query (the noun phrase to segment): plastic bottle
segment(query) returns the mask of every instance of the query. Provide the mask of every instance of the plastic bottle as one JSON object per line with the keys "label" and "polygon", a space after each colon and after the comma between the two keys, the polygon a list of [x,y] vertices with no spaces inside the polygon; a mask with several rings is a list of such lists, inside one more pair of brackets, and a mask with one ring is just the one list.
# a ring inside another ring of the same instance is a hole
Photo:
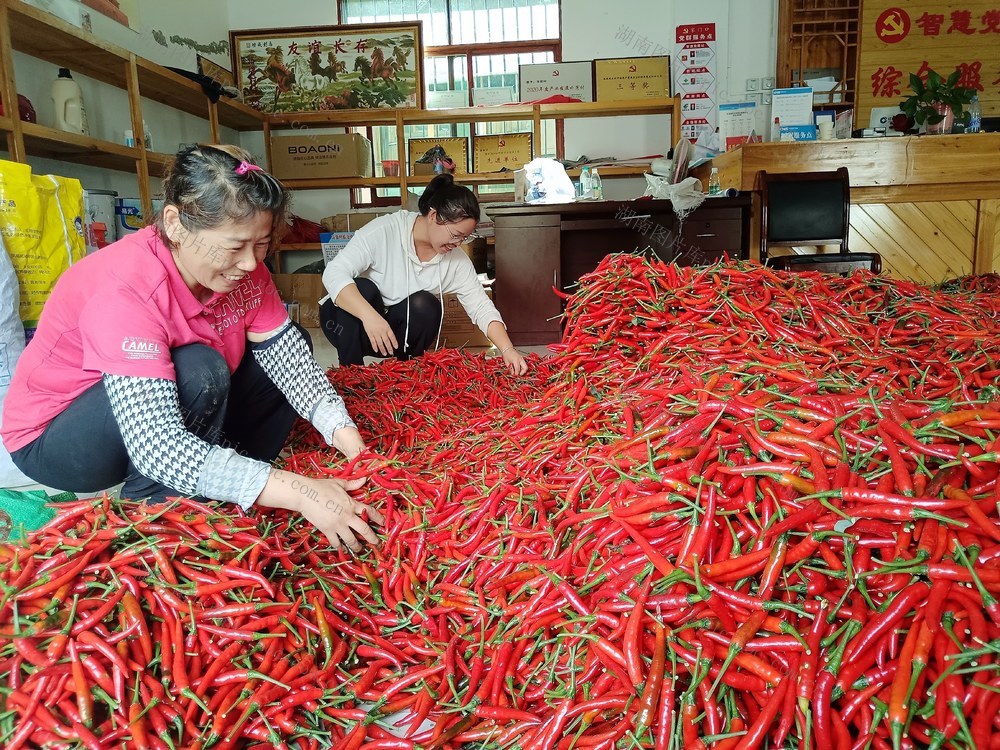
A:
{"label": "plastic bottle", "polygon": [[591,169],[591,181],[592,195],[595,200],[603,200],[604,197],[603,192],[603,187],[601,178],[596,167]]}
{"label": "plastic bottle", "polygon": [[771,129],[770,138],[770,142],[778,142],[780,139],[780,121],[779,117],[774,117]]}
{"label": "plastic bottle", "polygon": [[982,108],[977,94],[973,96],[969,108],[969,112],[970,118],[965,129],[965,133],[977,133],[981,132],[982,124]]}
{"label": "plastic bottle", "polygon": [[713,167],[710,174],[708,185],[708,196],[717,196],[721,194],[721,187],[718,169],[719,168]]}
{"label": "plastic bottle", "polygon": [[52,83],[51,94],[55,110],[55,128],[63,131],[85,135],[90,134],[81,90],[67,68],[60,68],[58,76]]}
{"label": "plastic bottle", "polygon": [[593,190],[590,167],[584,166],[581,171],[580,180],[580,197],[585,200],[593,198]]}

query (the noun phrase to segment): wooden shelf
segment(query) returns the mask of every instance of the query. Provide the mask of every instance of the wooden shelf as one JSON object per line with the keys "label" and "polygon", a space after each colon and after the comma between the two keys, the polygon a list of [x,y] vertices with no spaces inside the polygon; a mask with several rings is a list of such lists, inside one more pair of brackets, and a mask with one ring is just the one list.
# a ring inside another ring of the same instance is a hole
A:
{"label": "wooden shelf", "polygon": [[540,119],[557,119],[667,114],[675,112],[676,100],[671,98],[644,101],[564,103],[560,104],[515,104],[503,106],[424,110],[410,109],[333,110],[325,112],[265,115],[273,130],[321,127],[348,127],[396,124],[398,116],[404,125],[532,120],[537,109]]}
{"label": "wooden shelf", "polygon": [[22,122],[22,130],[26,151],[31,156],[53,159],[103,168],[135,173],[140,156],[139,150],[134,148],[88,136],[64,132],[34,123]]}
{"label": "wooden shelf", "polygon": [[[371,178],[352,177],[346,178],[311,179],[286,179],[281,182],[289,189],[320,189],[396,187],[400,185],[400,177],[377,177]],[[514,179],[514,171],[507,172],[459,174],[455,176],[457,182],[464,185],[475,185],[499,183],[511,183]],[[597,166],[601,176],[609,178],[628,177],[639,177],[650,170],[648,165],[610,166]],[[410,175],[405,178],[408,185],[426,185],[437,175]],[[570,177],[579,177],[581,169],[571,169],[566,171]]]}
{"label": "wooden shelf", "polygon": [[282,179],[282,184],[289,189],[317,189],[383,187],[398,187],[401,179],[397,177],[343,177],[341,178],[297,179]]}
{"label": "wooden shelf", "polygon": [[[333,128],[379,125],[395,125],[402,139],[401,127],[407,125],[464,122],[472,123],[525,120],[532,120],[537,145],[541,120],[671,114],[671,141],[677,140],[680,133],[680,98],[674,97],[645,101],[544,104],[519,104],[489,107],[474,107],[434,110],[397,109],[315,112],[290,115],[269,115],[265,118],[271,130],[323,127]],[[291,179],[282,181],[290,189],[375,188],[382,187],[422,186],[430,182],[435,175],[409,175],[400,177]],[[514,171],[503,172],[457,175],[456,180],[467,185],[513,183]],[[602,177],[639,177],[649,169],[648,164],[599,167]],[[568,171],[572,177],[581,174],[578,169]]]}
{"label": "wooden shelf", "polygon": [[10,39],[13,49],[100,81],[124,88],[130,54],[127,50],[108,43],[56,17],[16,0],[8,0],[7,4],[10,29]]}
{"label": "wooden shelf", "polygon": [[275,248],[275,252],[296,251],[321,251],[321,243],[284,243]]}
{"label": "wooden shelf", "polygon": [[146,152],[147,163],[150,176],[157,177],[161,177],[165,175],[167,169],[173,161],[174,155],[154,152]]}
{"label": "wooden shelf", "polygon": [[262,129],[265,116],[259,112],[237,100],[221,97],[217,104],[217,111],[220,124],[239,131],[253,131]]}
{"label": "wooden shelf", "polygon": [[[127,75],[132,59],[135,59],[141,96],[205,119],[209,118],[210,102],[198,84],[162,66],[132,54],[128,50],[108,43],[57,18],[16,0],[8,0],[8,13],[12,47],[16,50],[88,77],[125,89],[127,85]],[[219,102],[219,124],[238,130],[262,129],[264,116],[239,102]]]}
{"label": "wooden shelf", "polygon": [[320,127],[356,127],[372,125],[391,125],[396,123],[396,113],[401,110],[387,109],[338,110],[316,112],[309,112],[286,114],[270,114],[264,115],[272,130],[313,128]]}

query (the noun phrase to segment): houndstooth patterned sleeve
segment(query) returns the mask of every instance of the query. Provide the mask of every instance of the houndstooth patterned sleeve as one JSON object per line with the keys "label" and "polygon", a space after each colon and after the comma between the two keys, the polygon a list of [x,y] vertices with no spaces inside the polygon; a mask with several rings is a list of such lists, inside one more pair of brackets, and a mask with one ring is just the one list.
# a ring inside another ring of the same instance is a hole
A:
{"label": "houndstooth patterned sleeve", "polygon": [[264,371],[284,394],[292,407],[304,418],[311,422],[328,444],[332,444],[334,432],[344,427],[357,427],[349,415],[343,400],[333,387],[322,368],[312,356],[305,341],[299,332],[290,323],[265,341],[250,345],[254,356]]}
{"label": "houndstooth patterned sleeve", "polygon": [[187,430],[183,422],[175,382],[164,379],[104,374],[103,383],[130,459],[140,473],[184,495],[199,496],[236,503],[245,510],[251,506],[264,488],[271,469],[269,464],[239,455],[234,450],[206,442]]}

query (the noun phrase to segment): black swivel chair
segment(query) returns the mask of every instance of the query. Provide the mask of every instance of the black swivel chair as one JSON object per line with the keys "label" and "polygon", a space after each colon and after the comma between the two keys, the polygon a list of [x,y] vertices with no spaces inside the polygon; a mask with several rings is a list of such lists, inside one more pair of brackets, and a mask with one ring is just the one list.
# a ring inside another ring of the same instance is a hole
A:
{"label": "black swivel chair", "polygon": [[[772,267],[785,270],[816,270],[831,273],[847,273],[860,267],[878,273],[881,269],[881,257],[876,253],[849,253],[848,246],[850,199],[849,173],[845,166],[832,172],[772,173],[761,170],[758,175],[762,204],[760,259]],[[779,255],[770,254],[769,249],[776,247],[822,246],[839,245],[839,252]]]}

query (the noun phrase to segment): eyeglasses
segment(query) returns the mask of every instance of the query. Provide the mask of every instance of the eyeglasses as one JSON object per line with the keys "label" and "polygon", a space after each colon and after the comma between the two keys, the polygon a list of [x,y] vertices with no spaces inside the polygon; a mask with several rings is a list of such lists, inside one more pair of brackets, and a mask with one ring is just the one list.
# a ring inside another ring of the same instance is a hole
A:
{"label": "eyeglasses", "polygon": [[466,236],[450,234],[450,239],[452,243],[460,245],[479,238],[479,235],[475,233],[472,233]]}
{"label": "eyeglasses", "polygon": [[[461,245],[480,237],[481,236],[474,232],[468,235],[454,234],[449,235],[451,241],[449,244]],[[438,225],[442,226],[446,226],[448,225],[444,222],[437,221]]]}

